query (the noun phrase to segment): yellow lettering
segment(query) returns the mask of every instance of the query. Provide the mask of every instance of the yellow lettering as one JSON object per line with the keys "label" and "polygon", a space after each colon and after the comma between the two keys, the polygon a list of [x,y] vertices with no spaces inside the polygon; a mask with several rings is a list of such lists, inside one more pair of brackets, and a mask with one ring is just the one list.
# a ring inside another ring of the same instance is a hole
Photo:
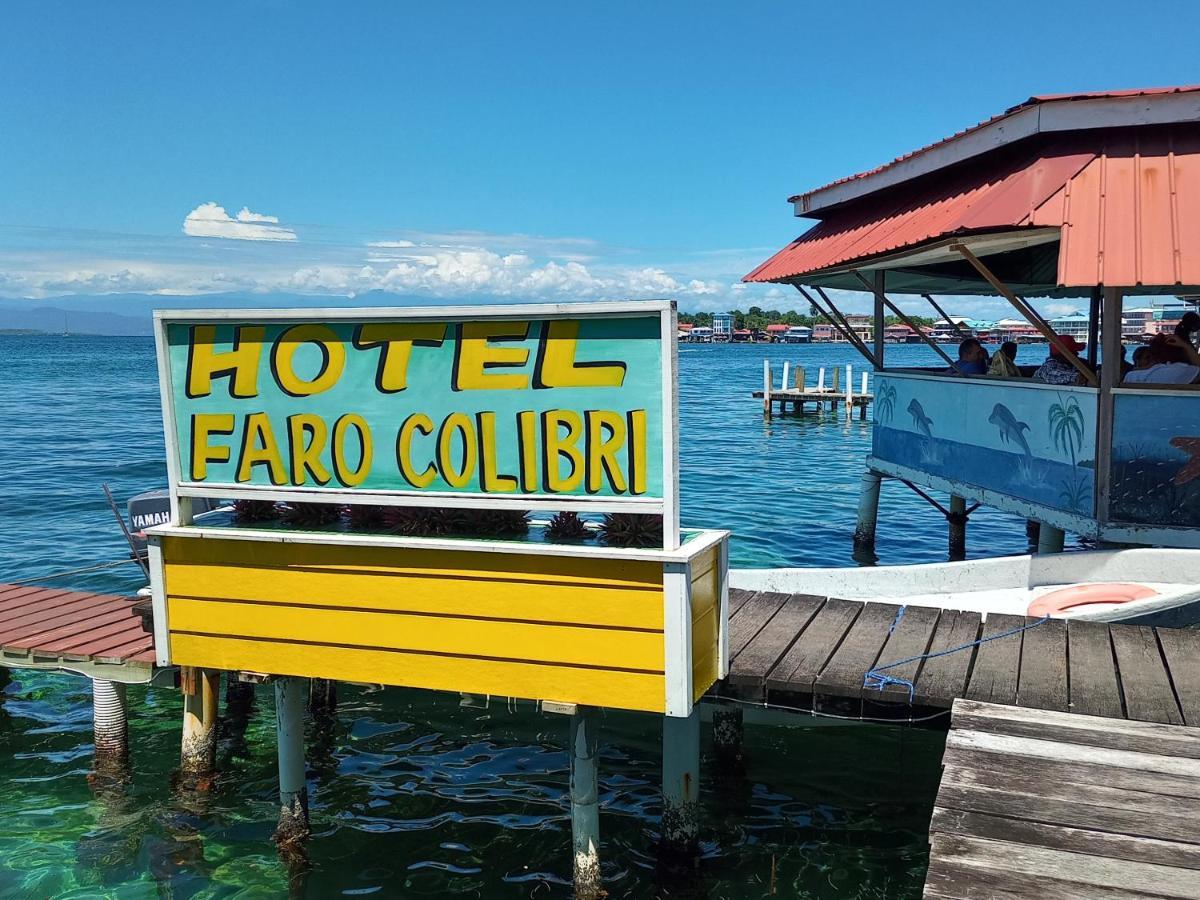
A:
{"label": "yellow lettering", "polygon": [[434,428],[431,419],[425,414],[418,413],[408,416],[401,426],[397,439],[397,460],[402,475],[409,484],[419,489],[429,488],[438,473],[432,462],[420,473],[414,470],[411,462],[412,444],[415,431],[427,436],[433,434]]}
{"label": "yellow lettering", "polygon": [[[455,412],[446,417],[439,431],[437,440],[438,468],[444,481],[452,487],[457,488],[465,487],[471,481],[477,462],[477,446],[472,421],[465,413]],[[453,446],[456,435],[461,442],[462,452],[461,465],[456,468],[453,458]]]}
{"label": "yellow lettering", "polygon": [[[354,487],[362,483],[370,473],[373,451],[372,435],[369,426],[363,417],[357,414],[349,413],[338,418],[334,424],[332,452],[334,473],[343,486]],[[354,429],[358,440],[360,453],[357,467],[351,469],[348,464],[345,444],[349,429]]]}
{"label": "yellow lettering", "polygon": [[[344,369],[346,352],[344,345],[332,329],[324,325],[310,323],[293,326],[282,333],[273,346],[271,358],[272,371],[279,386],[285,393],[295,397],[311,396],[327,390],[337,383]],[[312,379],[304,380],[296,374],[293,365],[295,353],[306,343],[313,343],[321,350],[322,360],[319,371]]]}
{"label": "yellow lettering", "polygon": [[497,470],[497,458],[498,452],[496,436],[496,414],[492,412],[479,412],[477,418],[481,465],[481,491],[488,493],[506,493],[516,491],[518,486],[517,478],[509,475],[498,475]]}
{"label": "yellow lettering", "polygon": [[510,368],[523,366],[528,362],[529,350],[522,348],[502,348],[491,345],[494,340],[521,340],[527,338],[529,323],[496,321],[463,322],[459,327],[452,386],[454,390],[525,389],[529,387],[529,378],[523,374],[491,374],[486,370],[498,368]]}
{"label": "yellow lettering", "polygon": [[252,479],[254,465],[266,465],[271,484],[280,485],[288,483],[283,460],[271,428],[270,420],[266,412],[258,412],[245,415],[241,447],[236,476],[236,482],[248,482]]}
{"label": "yellow lettering", "polygon": [[317,485],[326,485],[332,477],[320,458],[328,436],[328,429],[324,420],[318,415],[309,413],[300,413],[288,417],[291,483],[296,486],[305,484],[309,476]]}
{"label": "yellow lettering", "polygon": [[[544,447],[543,452],[543,467],[547,492],[562,493],[578,490],[584,479],[584,465],[583,454],[578,445],[583,435],[583,424],[581,416],[574,410],[548,410],[542,414]],[[571,465],[571,472],[564,478],[561,473],[561,458],[565,458]],[[565,427],[566,433],[560,435],[560,429]]]}
{"label": "yellow lettering", "polygon": [[229,462],[232,450],[227,446],[211,446],[209,442],[211,434],[232,435],[235,425],[235,418],[233,414],[194,414],[191,418],[191,481],[204,481],[207,477],[207,463],[212,462]]}
{"label": "yellow lettering", "polygon": [[608,410],[590,410],[585,413],[587,457],[586,491],[590,494],[598,493],[602,488],[605,476],[615,493],[625,493],[626,481],[617,458],[617,453],[624,446],[626,439],[626,420],[620,413]]}
{"label": "yellow lettering", "polygon": [[628,415],[629,429],[628,456],[628,468],[630,473],[631,487],[631,493],[635,495],[646,493],[646,411],[643,409],[631,410]]}
{"label": "yellow lettering", "polygon": [[580,322],[576,320],[550,320],[544,326],[534,376],[534,387],[540,389],[563,387],[621,387],[625,376],[626,364],[619,361],[576,362]]}
{"label": "yellow lettering", "polygon": [[229,351],[214,351],[217,329],[215,325],[194,325],[191,329],[186,380],[186,396],[193,399],[211,395],[213,378],[229,377],[229,395],[234,398],[245,399],[256,397],[258,372],[265,329],[259,326],[234,326],[233,348]]}
{"label": "yellow lettering", "polygon": [[382,393],[394,393],[405,390],[407,386],[407,372],[413,346],[440,346],[445,339],[446,323],[385,323],[365,323],[359,326],[354,337],[354,346],[359,349],[382,348],[376,372],[376,387]]}
{"label": "yellow lettering", "polygon": [[518,435],[522,491],[529,493],[536,492],[538,484],[537,473],[537,445],[536,440],[537,418],[534,411],[520,411],[518,415]]}

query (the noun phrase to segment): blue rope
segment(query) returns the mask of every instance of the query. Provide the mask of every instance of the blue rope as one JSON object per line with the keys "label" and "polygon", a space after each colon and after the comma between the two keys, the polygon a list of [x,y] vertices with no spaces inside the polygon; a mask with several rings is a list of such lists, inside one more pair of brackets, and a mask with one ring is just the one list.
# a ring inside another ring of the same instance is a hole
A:
{"label": "blue rope", "polygon": [[[1047,615],[1040,619],[992,636],[981,638],[965,644],[933,653],[920,654],[870,669],[864,676],[863,688],[881,691],[890,684],[902,686],[908,689],[910,706],[914,703],[915,687],[912,681],[896,676],[884,674],[886,670],[902,666],[915,661],[932,659],[969,649],[991,641],[1011,636],[1043,624],[1051,618]],[[907,605],[901,605],[889,629],[888,636],[890,637],[904,616]]]}

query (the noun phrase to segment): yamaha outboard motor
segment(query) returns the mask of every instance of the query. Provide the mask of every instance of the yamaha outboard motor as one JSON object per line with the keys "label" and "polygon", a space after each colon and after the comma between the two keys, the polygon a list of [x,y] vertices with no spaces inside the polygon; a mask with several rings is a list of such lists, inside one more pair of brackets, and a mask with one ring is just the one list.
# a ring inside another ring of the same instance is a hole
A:
{"label": "yamaha outboard motor", "polygon": [[[141,493],[130,498],[127,507],[133,541],[139,555],[144,557],[146,550],[146,539],[144,529],[170,521],[170,495],[168,490],[161,489]],[[218,501],[206,498],[193,498],[193,512],[198,514],[218,508]]]}

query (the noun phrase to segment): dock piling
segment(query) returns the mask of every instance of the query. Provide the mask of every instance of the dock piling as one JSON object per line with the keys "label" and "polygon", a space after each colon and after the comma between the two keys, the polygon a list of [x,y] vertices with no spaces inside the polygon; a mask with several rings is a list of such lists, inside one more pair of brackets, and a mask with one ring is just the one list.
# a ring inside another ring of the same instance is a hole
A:
{"label": "dock piling", "polygon": [[739,707],[718,706],[713,709],[712,726],[712,738],[714,755],[719,767],[723,769],[739,769],[744,761],[743,741],[744,735],[743,710]]}
{"label": "dock piling", "polygon": [[847,422],[851,421],[853,415],[854,405],[854,396],[852,366],[847,363],[846,371],[845,417]]}
{"label": "dock piling", "polygon": [[663,720],[663,795],[662,838],[664,849],[673,854],[694,855],[698,843],[699,827],[699,779],[700,709],[697,705],[688,717],[665,716]]}
{"label": "dock piling", "polygon": [[575,897],[579,900],[594,900],[603,896],[600,867],[597,750],[598,715],[594,707],[578,706],[570,717],[570,793]]}
{"label": "dock piling", "polygon": [[771,397],[772,383],[770,361],[764,358],[763,410],[765,418],[770,419],[772,415],[772,401]]}
{"label": "dock piling", "polygon": [[952,494],[949,501],[949,508],[946,516],[948,524],[948,557],[950,561],[960,561],[966,559],[966,540],[968,517],[965,498]]}
{"label": "dock piling", "polygon": [[276,712],[280,804],[280,816],[274,839],[281,850],[288,850],[303,842],[309,834],[308,802],[305,773],[304,736],[304,680],[296,677],[280,677],[274,681]]}
{"label": "dock piling", "polygon": [[97,775],[123,778],[127,773],[128,751],[128,705],[126,684],[102,679],[92,679],[94,752],[94,770]]}
{"label": "dock piling", "polygon": [[207,790],[211,788],[215,775],[218,691],[220,671],[181,666],[180,672],[184,706],[180,772],[184,788],[196,790]]}
{"label": "dock piling", "polygon": [[1039,554],[1059,553],[1063,552],[1065,536],[1063,530],[1040,522],[1037,550]]}
{"label": "dock piling", "polygon": [[874,552],[881,483],[881,476],[876,472],[868,470],[862,475],[856,527],[854,537],[854,551]]}

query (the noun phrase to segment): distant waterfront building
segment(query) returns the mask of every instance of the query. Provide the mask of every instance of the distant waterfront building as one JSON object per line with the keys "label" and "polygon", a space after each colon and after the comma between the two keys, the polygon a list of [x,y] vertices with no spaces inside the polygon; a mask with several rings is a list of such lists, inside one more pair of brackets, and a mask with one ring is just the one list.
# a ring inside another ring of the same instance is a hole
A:
{"label": "distant waterfront building", "polygon": [[811,343],[813,335],[813,329],[806,326],[796,325],[788,327],[780,339],[786,343]]}
{"label": "distant waterfront building", "polygon": [[1049,319],[1048,323],[1055,333],[1061,336],[1070,336],[1081,342],[1086,343],[1089,331],[1090,316],[1085,312],[1075,311],[1067,314]]}
{"label": "distant waterfront building", "polygon": [[734,329],[734,315],[731,313],[714,313],[712,317],[712,339],[715,341],[731,341]]}

